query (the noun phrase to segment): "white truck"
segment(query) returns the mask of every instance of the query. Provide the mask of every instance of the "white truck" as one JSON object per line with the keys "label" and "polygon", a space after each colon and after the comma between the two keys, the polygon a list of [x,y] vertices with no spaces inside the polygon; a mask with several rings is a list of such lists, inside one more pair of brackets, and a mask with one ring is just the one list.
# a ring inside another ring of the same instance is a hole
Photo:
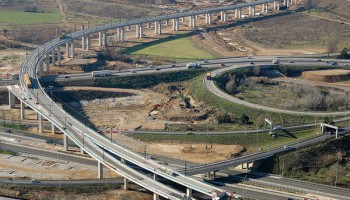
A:
{"label": "white truck", "polygon": [[112,72],[109,70],[103,70],[101,71],[94,71],[91,73],[92,77],[101,77],[108,76],[112,76]]}
{"label": "white truck", "polygon": [[201,67],[200,63],[188,63],[187,66],[188,69],[195,68],[200,68]]}

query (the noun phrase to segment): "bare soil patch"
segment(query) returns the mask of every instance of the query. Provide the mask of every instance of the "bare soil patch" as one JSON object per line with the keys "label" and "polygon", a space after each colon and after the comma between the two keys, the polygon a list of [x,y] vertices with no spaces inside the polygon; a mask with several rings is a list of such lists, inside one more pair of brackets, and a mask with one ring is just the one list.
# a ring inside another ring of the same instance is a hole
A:
{"label": "bare soil patch", "polygon": [[313,81],[326,82],[337,82],[349,80],[350,76],[350,70],[322,70],[318,71],[307,71],[302,73],[302,77]]}

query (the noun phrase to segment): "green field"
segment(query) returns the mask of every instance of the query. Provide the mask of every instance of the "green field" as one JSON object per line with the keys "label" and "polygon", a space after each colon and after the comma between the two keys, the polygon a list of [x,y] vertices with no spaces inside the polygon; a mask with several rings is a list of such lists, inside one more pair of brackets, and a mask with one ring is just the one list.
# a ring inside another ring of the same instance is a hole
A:
{"label": "green field", "polygon": [[[216,58],[216,56],[198,47],[187,37],[182,36],[178,36],[173,38],[166,38],[162,39],[158,42],[154,42],[129,48],[126,52],[134,55],[145,55],[151,57],[167,59],[176,60],[192,60],[211,59]],[[178,39],[176,38],[181,37]]]}
{"label": "green field", "polygon": [[0,25],[14,25],[18,24],[22,25],[29,24],[37,24],[52,23],[50,24],[57,23],[61,23],[61,20],[59,12],[41,13],[28,12],[10,11],[5,11],[1,10],[0,13]]}

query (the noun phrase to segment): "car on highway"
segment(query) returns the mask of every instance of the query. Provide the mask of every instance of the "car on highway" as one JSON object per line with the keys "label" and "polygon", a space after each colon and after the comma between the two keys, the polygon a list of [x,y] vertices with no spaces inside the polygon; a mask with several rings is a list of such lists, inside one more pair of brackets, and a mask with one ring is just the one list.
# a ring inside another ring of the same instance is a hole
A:
{"label": "car on highway", "polygon": [[284,147],[282,148],[286,149],[290,148],[289,145],[284,145]]}
{"label": "car on highway", "polygon": [[157,69],[154,69],[158,71],[162,69],[160,68],[156,68]]}
{"label": "car on highway", "polygon": [[5,132],[8,133],[12,133],[12,130],[10,129],[6,129]]}
{"label": "car on highway", "polygon": [[174,64],[170,66],[173,68],[177,66]]}
{"label": "car on highway", "polygon": [[252,57],[251,56],[247,56],[247,59],[252,59]]}
{"label": "car on highway", "polygon": [[151,65],[147,67],[150,68],[152,69],[155,68],[153,65]]}
{"label": "car on highway", "polygon": [[208,63],[208,60],[204,60],[203,63]]}
{"label": "car on highway", "polygon": [[344,63],[343,66],[350,66],[350,63]]}
{"label": "car on highway", "polygon": [[40,181],[36,179],[32,179],[31,182],[32,184],[36,184],[41,182]]}
{"label": "car on highway", "polygon": [[70,78],[70,77],[65,75],[64,77],[65,79]]}
{"label": "car on highway", "polygon": [[282,130],[284,128],[281,126],[277,126],[273,127],[273,130]]}
{"label": "car on highway", "polygon": [[294,61],[290,60],[289,59],[288,63],[294,63]]}
{"label": "car on highway", "polygon": [[129,72],[133,73],[136,73],[136,70],[133,69]]}
{"label": "car on highway", "polygon": [[272,60],[272,64],[279,64],[280,63],[279,60],[275,59],[277,60]]}
{"label": "car on highway", "polygon": [[322,61],[323,60],[319,59],[315,61],[322,62]]}
{"label": "car on highway", "polygon": [[250,62],[250,64],[254,65],[255,63],[254,62]]}
{"label": "car on highway", "polygon": [[223,63],[221,63],[220,66],[225,66],[225,64]]}
{"label": "car on highway", "polygon": [[330,65],[334,66],[337,65],[337,62],[330,62]]}
{"label": "car on highway", "polygon": [[175,172],[171,172],[173,173],[171,175],[175,177],[179,175]]}

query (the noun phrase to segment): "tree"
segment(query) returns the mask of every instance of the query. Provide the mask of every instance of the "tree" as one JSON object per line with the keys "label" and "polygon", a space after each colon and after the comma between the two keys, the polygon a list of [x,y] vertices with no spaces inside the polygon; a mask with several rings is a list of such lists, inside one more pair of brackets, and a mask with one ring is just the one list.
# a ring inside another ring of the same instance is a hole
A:
{"label": "tree", "polygon": [[259,76],[261,72],[261,67],[259,66],[255,66],[254,71],[255,76]]}
{"label": "tree", "polygon": [[231,123],[232,121],[230,115],[227,113],[225,113],[225,114],[217,116],[218,124],[227,123]]}
{"label": "tree", "polygon": [[241,116],[241,123],[244,124],[248,124],[249,120],[249,117],[245,114],[243,113]]}
{"label": "tree", "polygon": [[230,80],[226,83],[225,89],[227,93],[232,94],[233,94],[236,88],[236,84],[234,79]]}
{"label": "tree", "polygon": [[350,50],[346,48],[344,48],[341,52],[340,56],[337,57],[340,59],[350,59],[350,54],[347,52],[350,52]]}
{"label": "tree", "polygon": [[327,50],[328,56],[329,58],[329,54],[335,52],[337,49],[339,43],[339,39],[338,38],[334,38],[330,40],[327,45]]}

